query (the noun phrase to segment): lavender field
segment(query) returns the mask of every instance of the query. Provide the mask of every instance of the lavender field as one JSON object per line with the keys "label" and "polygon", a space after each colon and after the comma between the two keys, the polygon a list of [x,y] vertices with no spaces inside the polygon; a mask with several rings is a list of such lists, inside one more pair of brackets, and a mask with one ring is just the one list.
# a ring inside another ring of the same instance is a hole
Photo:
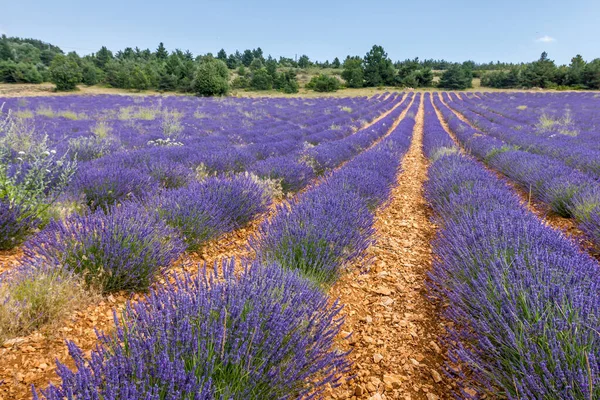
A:
{"label": "lavender field", "polygon": [[0,98],[0,399],[155,399],[420,398],[600,399],[600,97],[593,93],[503,93],[405,92],[346,98],[196,98],[184,96],[129,96],[113,95]]}

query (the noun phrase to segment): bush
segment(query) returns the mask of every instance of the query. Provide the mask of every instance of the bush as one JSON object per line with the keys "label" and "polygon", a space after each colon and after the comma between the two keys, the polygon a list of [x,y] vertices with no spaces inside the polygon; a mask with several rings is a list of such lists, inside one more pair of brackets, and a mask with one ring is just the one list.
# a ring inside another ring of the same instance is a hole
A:
{"label": "bush", "polygon": [[90,293],[84,291],[82,283],[79,278],[54,266],[50,267],[38,262],[27,263],[9,276],[0,276],[0,344],[7,338],[24,336],[46,324],[56,323],[69,313],[87,303],[90,298]]}
{"label": "bush", "polygon": [[82,196],[84,203],[93,211],[99,208],[106,210],[111,206],[133,198],[142,199],[148,195],[154,193],[158,188],[157,182],[143,172],[136,169],[125,167],[115,164],[111,164],[104,166],[91,163],[82,168],[75,178],[69,190],[77,197]]}
{"label": "bush", "polygon": [[364,70],[363,66],[362,61],[358,56],[353,58],[348,58],[344,63],[344,69],[341,75],[346,82],[346,86],[353,88],[360,88],[364,86]]}
{"label": "bush", "polygon": [[70,91],[75,90],[77,86],[82,80],[82,75],[80,67],[74,59],[70,57],[66,57],[62,55],[58,54],[53,59],[50,66],[50,72],[51,82],[55,84],[57,91]]}
{"label": "bush", "polygon": [[158,273],[179,257],[183,251],[184,247],[175,230],[169,227],[154,213],[147,213],[139,204],[130,203],[110,209],[108,213],[101,209],[91,214],[82,216],[76,215],[64,221],[53,221],[37,235],[25,244],[24,250],[27,259],[52,265],[61,265],[66,269],[80,275],[88,286],[98,288],[106,293],[123,290],[137,291],[148,289]]}
{"label": "bush", "polygon": [[193,90],[197,95],[204,96],[225,95],[229,90],[229,71],[225,63],[219,60],[211,58],[207,58],[199,65],[195,73],[192,85]]}
{"label": "bush", "polygon": [[178,230],[186,242],[188,250],[196,251],[205,243],[216,238],[222,234],[243,226],[253,219],[258,214],[266,211],[270,201],[265,195],[264,191],[258,184],[248,177],[241,176],[232,179],[216,178],[209,178],[199,183],[191,184],[187,187],[163,192],[150,203],[149,207],[157,210],[160,217],[168,224]]}
{"label": "bush", "polygon": [[246,267],[238,279],[234,274],[234,261],[224,263],[222,276],[202,270],[196,278],[186,275],[168,286],[155,290],[146,301],[127,305],[122,318],[115,318],[117,328],[114,336],[100,336],[101,344],[88,361],[74,343],[69,343],[69,349],[76,366],[75,372],[60,363],[57,371],[63,382],[59,387],[52,385],[42,393],[49,400],[56,400],[71,396],[78,398],[159,398],[172,399],[259,399],[319,397],[327,387],[339,385],[342,376],[349,370],[346,354],[336,350],[334,340],[341,330],[340,306],[329,301],[328,297],[297,274],[285,271],[275,265]]}
{"label": "bush", "polygon": [[0,198],[0,250],[8,250],[17,246],[23,242],[29,234],[33,232],[40,222],[35,216],[35,212],[25,204],[11,203],[7,198]]}
{"label": "bush", "polygon": [[237,89],[245,89],[250,87],[250,81],[244,76],[238,76],[233,80],[232,84],[232,88]]}
{"label": "bush", "polygon": [[292,70],[281,73],[277,76],[276,83],[276,88],[280,91],[284,93],[298,93],[299,85],[297,79],[296,72]]}
{"label": "bush", "polygon": [[438,87],[453,90],[463,90],[472,87],[472,74],[470,70],[464,68],[459,65],[454,65],[444,72],[438,84]]}
{"label": "bush", "polygon": [[308,193],[293,203],[279,206],[276,216],[259,227],[259,233],[251,239],[249,245],[256,253],[259,260],[268,263],[276,263],[287,269],[297,270],[317,284],[332,284],[338,277],[341,269],[346,263],[360,255],[370,244],[372,217],[363,200],[353,193],[347,192],[339,193],[336,188],[326,185]]}
{"label": "bush", "polygon": [[18,63],[9,60],[7,61],[0,61],[0,82],[9,83],[39,83],[43,82],[43,77],[35,65],[26,63]]}
{"label": "bush", "polygon": [[70,181],[76,170],[76,163],[67,161],[65,157],[57,157],[55,150],[49,150],[47,143],[47,137],[36,134],[32,127],[26,125],[22,120],[14,119],[10,111],[6,117],[0,120],[0,213],[3,219],[0,223],[0,247],[7,249],[17,245],[41,222],[45,221],[48,217],[47,211],[56,200]]}
{"label": "bush", "polygon": [[271,90],[273,86],[273,79],[265,68],[260,69],[253,72],[252,77],[250,83],[251,88],[255,90]]}
{"label": "bush", "polygon": [[339,90],[340,83],[338,79],[334,77],[328,76],[323,74],[317,75],[319,76],[314,76],[311,80],[306,86],[308,88],[318,92],[333,92]]}

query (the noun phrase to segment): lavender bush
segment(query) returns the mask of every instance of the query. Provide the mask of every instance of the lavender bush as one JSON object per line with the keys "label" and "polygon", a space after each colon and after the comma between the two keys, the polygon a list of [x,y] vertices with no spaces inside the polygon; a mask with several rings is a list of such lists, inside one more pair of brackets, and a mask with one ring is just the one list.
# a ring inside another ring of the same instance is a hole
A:
{"label": "lavender bush", "polygon": [[147,290],[159,272],[180,256],[184,247],[175,230],[169,227],[154,214],[146,212],[139,204],[131,203],[112,209],[108,212],[100,209],[88,215],[75,215],[64,221],[53,221],[40,233],[24,244],[24,251],[28,262],[43,262],[53,265],[59,265],[82,276],[87,286],[96,287],[106,293],[122,290]]}
{"label": "lavender bush", "polygon": [[223,275],[202,270],[196,278],[188,275],[152,292],[144,302],[128,305],[122,318],[115,317],[116,333],[110,336],[100,335],[101,344],[88,361],[73,342],[68,346],[76,365],[75,372],[59,363],[57,368],[63,384],[43,390],[43,398],[50,400],[68,398],[141,399],[285,399],[318,397],[327,385],[337,386],[349,366],[344,354],[335,349],[334,340],[343,322],[339,315],[340,307],[296,273],[286,271],[275,265],[247,267],[238,280],[233,273],[234,265],[233,261],[223,263]]}
{"label": "lavender bush", "polygon": [[[431,166],[426,187],[426,197],[435,210],[441,230],[434,244],[435,261],[432,276],[432,293],[447,304],[446,317],[454,323],[449,333],[450,360],[464,366],[461,379],[466,385],[489,397],[515,399],[534,398],[587,399],[600,397],[600,335],[600,302],[599,297],[600,267],[596,261],[584,254],[560,233],[545,225],[523,207],[518,197],[503,183],[472,160],[457,154],[440,156]],[[426,154],[434,154],[438,145],[446,143],[435,116],[426,114],[425,133],[434,135],[426,141]],[[467,392],[461,391],[460,397],[471,397]]]}

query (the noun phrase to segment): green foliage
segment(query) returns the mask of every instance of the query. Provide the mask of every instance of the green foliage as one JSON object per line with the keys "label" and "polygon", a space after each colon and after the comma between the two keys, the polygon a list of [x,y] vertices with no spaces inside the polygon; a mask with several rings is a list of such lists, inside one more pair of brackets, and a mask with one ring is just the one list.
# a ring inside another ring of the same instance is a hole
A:
{"label": "green foliage", "polygon": [[465,68],[457,64],[452,66],[447,70],[443,74],[438,84],[438,87],[453,90],[463,90],[472,87],[472,75],[470,70]]}
{"label": "green foliage", "polygon": [[541,55],[539,60],[530,64],[525,66],[522,71],[521,84],[526,87],[534,87],[547,88],[553,84],[556,72],[556,66],[554,62],[548,58],[547,53],[543,52]]}
{"label": "green foliage", "polygon": [[220,60],[214,59],[206,59],[197,67],[194,79],[192,84],[193,90],[197,95],[204,96],[225,95],[229,90],[229,71],[226,64]]}
{"label": "green foliage", "polygon": [[289,70],[278,75],[275,81],[277,89],[282,92],[287,93],[298,93],[299,85],[297,79],[296,72],[293,70]]}
{"label": "green foliage", "polygon": [[298,59],[298,63],[297,63],[299,68],[305,69],[311,66],[312,63],[307,55],[303,55]]}
{"label": "green foliage", "polygon": [[34,65],[23,63],[17,63],[10,60],[0,61],[0,82],[9,83],[39,83],[43,82],[43,76]]}
{"label": "green foliage", "polygon": [[341,66],[341,65],[340,61],[338,57],[335,57],[331,64],[331,67],[335,69],[339,69]]}
{"label": "green foliage", "polygon": [[513,68],[509,71],[494,71],[485,73],[481,78],[481,84],[482,86],[498,88],[514,88],[519,87],[521,78],[520,77],[520,72],[517,68]]}
{"label": "green foliage", "polygon": [[263,68],[264,67],[263,63],[260,59],[256,58],[250,63],[249,67],[251,71],[255,71]]}
{"label": "green foliage", "polygon": [[227,54],[225,50],[223,49],[222,49],[217,53],[217,57],[216,58],[226,63],[227,63]]}
{"label": "green foliage", "polygon": [[82,81],[84,84],[89,86],[94,85],[101,81],[103,73],[102,70],[97,67],[93,62],[87,60],[83,62],[82,69]]}
{"label": "green foliage", "polygon": [[306,86],[308,88],[314,90],[318,92],[333,92],[339,90],[340,83],[338,79],[334,77],[321,74],[317,76],[314,76],[311,80]]}
{"label": "green foliage", "polygon": [[246,89],[250,87],[250,81],[247,77],[243,76],[237,76],[232,82],[231,86],[235,89]]}
{"label": "green foliage", "polygon": [[273,79],[272,77],[265,68],[262,68],[253,72],[250,82],[251,88],[255,90],[268,90],[272,89],[273,85]]}
{"label": "green foliage", "polygon": [[95,58],[94,60],[95,62],[97,67],[101,68],[105,68],[109,61],[113,60],[113,55],[111,51],[109,50],[104,46],[102,46],[100,50],[95,54]]}
{"label": "green foliage", "polygon": [[364,86],[364,71],[362,63],[362,59],[359,57],[348,57],[344,63],[344,69],[341,75],[346,82],[346,86],[353,88],[360,88]]}
{"label": "green foliage", "polygon": [[135,89],[139,91],[148,89],[149,85],[149,81],[147,76],[145,72],[136,64],[131,71],[131,88]]}
{"label": "green foliage", "polygon": [[365,86],[373,87],[385,85],[394,85],[395,81],[395,70],[393,64],[384,50],[382,46],[374,45],[370,51],[364,56],[364,72]]}
{"label": "green foliage", "polygon": [[78,83],[82,82],[82,75],[80,67],[72,57],[66,57],[62,55],[57,55],[52,62],[50,66],[50,72],[51,82],[55,84],[57,91],[68,91],[75,90]]}
{"label": "green foliage", "polygon": [[168,53],[168,52],[164,46],[163,42],[160,42],[158,48],[157,48],[155,53],[155,57],[160,60],[166,60],[169,54]]}

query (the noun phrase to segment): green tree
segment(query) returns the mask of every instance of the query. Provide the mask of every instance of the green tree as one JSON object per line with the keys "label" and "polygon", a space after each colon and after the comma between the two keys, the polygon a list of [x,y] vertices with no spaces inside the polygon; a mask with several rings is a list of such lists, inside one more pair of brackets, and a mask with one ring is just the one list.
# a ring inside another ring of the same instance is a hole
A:
{"label": "green tree", "polygon": [[13,52],[6,36],[3,36],[0,40],[0,61],[14,61],[15,59]]}
{"label": "green tree", "polygon": [[277,77],[277,61],[274,59],[269,55],[269,56],[265,62],[265,67],[270,76],[275,80]]}
{"label": "green tree", "polygon": [[225,95],[229,90],[229,71],[226,64],[220,60],[209,58],[202,61],[196,70],[195,76],[192,85],[193,90],[197,95],[204,96]]}
{"label": "green tree", "polygon": [[250,84],[251,87],[256,90],[268,90],[272,89],[273,85],[273,79],[266,69],[262,68],[257,70],[253,72]]}
{"label": "green tree", "polygon": [[96,64],[99,68],[104,69],[108,63],[110,61],[113,59],[113,55],[111,51],[109,50],[104,46],[102,46],[100,50],[95,54],[95,62]]}
{"label": "green tree", "polygon": [[440,80],[437,87],[453,90],[463,90],[472,87],[472,74],[470,70],[465,68],[458,64],[457,64],[450,67],[445,71]]}
{"label": "green tree", "polygon": [[86,85],[91,86],[97,84],[101,79],[101,75],[102,71],[97,68],[96,65],[89,60],[87,60],[82,63],[82,82]]}
{"label": "green tree", "polygon": [[241,56],[241,62],[244,66],[249,67],[253,60],[254,60],[254,56],[252,51],[248,49],[244,51],[244,52]]}
{"label": "green tree", "polygon": [[298,84],[296,72],[294,70],[290,70],[282,73],[277,76],[276,83],[276,88],[280,91],[286,93],[297,93],[299,88],[299,84]]}
{"label": "green tree", "polygon": [[344,69],[341,74],[342,78],[346,81],[346,86],[353,88],[360,88],[364,86],[364,71],[361,58],[357,56],[353,57],[348,56],[344,63]]}
{"label": "green tree", "polygon": [[254,58],[249,67],[251,71],[255,71],[263,68],[264,67],[263,62],[258,58]]}
{"label": "green tree", "polygon": [[57,91],[68,91],[75,90],[78,83],[80,83],[82,79],[81,69],[75,59],[71,57],[61,55],[57,55],[52,62],[50,66],[50,76],[51,82],[55,84]]}
{"label": "green tree", "polygon": [[553,60],[549,60],[547,53],[543,52],[540,57],[540,59],[528,65],[524,68],[521,76],[523,85],[527,87],[535,87],[546,88],[553,85],[556,72],[556,66]]}
{"label": "green tree", "polygon": [[130,82],[131,88],[139,91],[148,89],[149,85],[149,80],[145,72],[140,66],[141,65],[136,64],[133,68],[131,72],[131,77]]}
{"label": "green tree", "polygon": [[566,80],[568,85],[582,85],[584,80],[584,72],[586,65],[586,63],[582,56],[579,54],[572,58],[567,73]]}
{"label": "green tree", "polygon": [[169,54],[164,45],[163,42],[160,42],[158,48],[157,48],[155,53],[155,57],[160,60],[166,60]]}
{"label": "green tree", "polygon": [[225,50],[223,49],[221,49],[217,54],[217,59],[218,59],[226,63],[227,61],[227,54]]}
{"label": "green tree", "polygon": [[339,90],[340,83],[338,79],[334,77],[325,75],[321,73],[320,75],[312,77],[311,81],[305,86],[308,88],[314,90],[318,92],[333,92]]}
{"label": "green tree", "polygon": [[332,68],[337,69],[338,69],[342,66],[341,65],[340,61],[338,57],[335,57],[331,64]]}
{"label": "green tree", "polygon": [[230,54],[227,59],[226,63],[229,69],[233,70],[234,69],[238,67],[239,63],[239,62],[235,55],[234,54]]}
{"label": "green tree", "polygon": [[302,55],[298,60],[298,67],[302,69],[304,69],[308,68],[311,64],[311,62],[308,56],[306,55]]}
{"label": "green tree", "polygon": [[591,89],[600,89],[600,58],[598,58],[586,64],[583,74],[583,84]]}
{"label": "green tree", "polygon": [[374,45],[370,51],[364,56],[364,77],[366,86],[370,86],[393,85],[395,78],[395,70],[393,64],[384,50],[382,46]]}

